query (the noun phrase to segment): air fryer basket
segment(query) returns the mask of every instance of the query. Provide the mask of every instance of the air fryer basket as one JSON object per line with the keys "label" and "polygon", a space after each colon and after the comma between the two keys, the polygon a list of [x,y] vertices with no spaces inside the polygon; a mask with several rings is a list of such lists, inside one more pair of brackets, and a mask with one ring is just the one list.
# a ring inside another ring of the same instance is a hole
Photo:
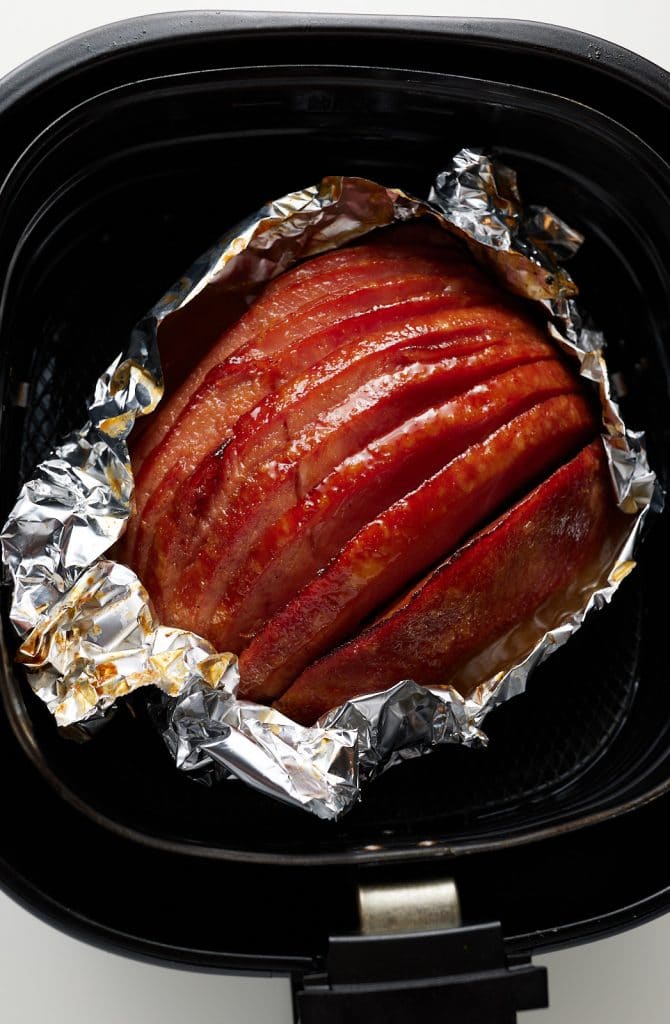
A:
{"label": "air fryer basket", "polygon": [[[458,46],[458,32],[445,36],[453,75],[427,69],[389,33],[378,34],[374,59],[418,68],[412,72],[364,66],[362,38],[373,39],[373,28],[350,28],[352,67],[298,66],[300,46],[314,58],[336,21],[307,42],[259,48],[265,65],[215,68],[216,49],[204,30],[200,51],[195,28],[172,63],[166,58],[170,34],[141,61],[130,44],[119,57],[116,79],[103,59],[79,93],[62,75],[57,86],[75,109],[57,108],[55,87],[45,94],[44,119],[32,115],[35,136],[0,190],[0,265],[7,268],[0,323],[5,412],[1,426],[3,515],[34,465],[64,432],[84,420],[84,399],[99,372],[122,347],[134,322],[213,238],[266,200],[334,173],[361,174],[424,196],[436,171],[464,144],[490,147],[518,171],[524,198],[549,205],[588,238],[570,270],[581,286],[583,304],[606,333],[626,422],[647,432],[651,462],[667,478],[670,278],[662,260],[670,239],[669,170],[659,155],[628,128],[572,98],[553,75],[544,80],[539,46],[518,66],[520,85],[503,80],[505,42],[492,33],[487,46],[463,39],[479,56],[470,70]],[[302,864],[331,892],[350,892],[354,871],[399,870],[437,870],[449,858],[470,915],[501,917],[508,940],[521,950],[550,941],[538,933],[552,921],[587,934],[573,922],[605,913],[612,903],[605,885],[549,892],[542,871],[579,847],[585,871],[598,862],[597,835],[618,835],[622,850],[628,821],[646,822],[650,800],[660,806],[670,781],[667,740],[670,709],[664,641],[664,591],[669,535],[667,515],[652,524],[638,567],[611,604],[535,674],[527,695],[497,710],[485,723],[491,742],[486,752],[449,747],[393,770],[365,789],[363,802],[338,824],[320,822],[230,782],[205,790],[175,771],[144,709],[142,693],[128,701],[92,743],[80,745],[64,740],[9,660],[15,640],[7,627],[3,695],[13,737],[2,722],[6,758],[31,795],[45,778],[54,792],[43,797],[45,820],[88,833],[101,861],[131,849],[141,869],[165,877],[198,860],[200,884],[215,878],[216,860],[233,860],[242,880],[256,864],[274,884],[289,884]],[[154,897],[128,881],[118,907],[82,903],[79,913],[104,916],[110,929],[143,936],[133,947],[202,965],[220,963],[216,935],[204,932],[199,955],[183,951],[183,924],[150,916]],[[239,922],[225,965],[259,970],[260,956],[274,950],[273,967],[282,968],[280,949],[307,960],[323,947],[323,934],[352,923],[354,910],[346,897],[323,924],[304,900],[281,938],[261,940]],[[422,51],[418,31],[405,36],[438,67],[437,29],[431,26]],[[517,906],[511,876],[524,873],[527,900]],[[133,921],[133,899],[146,908],[141,921]],[[10,751],[17,739],[31,763]],[[649,882],[662,870],[650,857]],[[241,45],[238,59],[254,57]]]}
{"label": "air fryer basket", "polygon": [[[6,447],[20,455],[18,473],[24,477],[63,431],[83,420],[83,402],[97,374],[121,347],[135,319],[212,237],[268,197],[317,180],[324,170],[367,175],[425,194],[432,176],[463,141],[486,142],[519,170],[526,195],[549,203],[586,233],[589,240],[575,273],[584,286],[584,300],[613,337],[612,363],[631,389],[626,416],[649,431],[656,464],[663,469],[661,452],[653,448],[661,405],[643,400],[653,380],[658,383],[654,308],[649,301],[655,254],[643,237],[644,217],[657,218],[653,154],[644,154],[650,170],[646,209],[622,210],[610,176],[594,179],[594,156],[603,168],[618,162],[617,189],[625,169],[637,181],[640,151],[619,126],[563,101],[527,90],[426,74],[401,77],[389,70],[266,69],[150,80],[101,95],[63,119],[27,153],[6,190],[12,208],[29,204],[39,211],[23,234],[9,281],[8,336],[18,358],[30,361],[10,369],[25,396],[25,410],[8,427]],[[528,697],[498,711],[490,720],[491,746],[487,752],[445,748],[426,760],[405,765],[366,790],[363,804],[337,827],[306,820],[233,784],[208,793],[173,771],[142,709],[143,697],[133,701],[95,742],[85,747],[67,745],[31,700],[24,722],[33,719],[43,762],[93,813],[153,837],[268,855],[331,856],[371,846],[394,848],[427,841],[466,844],[530,831],[554,821],[567,822],[623,798],[638,786],[658,731],[657,696],[647,708],[648,686],[638,695],[645,586],[641,572],[633,577],[612,605],[537,674]],[[648,318],[626,323],[636,285],[628,267],[644,258],[650,266],[644,276]],[[569,160],[558,158],[556,139],[561,130],[570,141]],[[234,834],[218,807],[238,808]],[[283,137],[280,165],[268,173],[269,157]]]}

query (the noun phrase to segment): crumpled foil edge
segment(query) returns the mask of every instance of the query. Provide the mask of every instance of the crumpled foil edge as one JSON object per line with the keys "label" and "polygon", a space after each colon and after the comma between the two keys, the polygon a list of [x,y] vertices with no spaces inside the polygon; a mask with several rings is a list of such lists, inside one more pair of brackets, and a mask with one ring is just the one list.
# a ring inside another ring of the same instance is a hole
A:
{"label": "crumpled foil edge", "polygon": [[[335,177],[272,202],[219,240],[134,328],[127,353],[118,357],[99,379],[89,410],[89,423],[65,439],[23,487],[0,538],[14,586],[10,618],[23,639],[18,657],[29,669],[30,684],[61,726],[96,724],[121,697],[149,684],[162,692],[161,722],[164,739],[177,767],[203,780],[234,776],[272,796],[330,820],[339,817],[359,798],[361,781],[443,743],[485,744],[482,722],[491,709],[524,691],[530,672],[578,629],[588,612],[607,603],[634,563],[634,552],[647,512],[662,505],[662,492],[648,464],[642,435],[627,430],[610,392],[601,334],[583,324],[574,300],[576,286],[558,261],[575,253],[583,238],[544,207],[522,207],[514,172],[480,151],[463,149],[437,178],[427,202],[363,179]],[[508,289],[540,303],[547,311],[549,332],[566,352],[579,360],[581,374],[598,387],[603,413],[603,440],[620,508],[631,515],[631,528],[603,585],[589,595],[584,607],[544,635],[522,661],[481,684],[467,700],[452,688],[430,690],[406,680],[383,692],[357,698],[329,712],[312,728],[301,727],[272,708],[237,700],[237,660],[189,632],[159,624],[140,580],[130,569],[103,557],[120,535],[132,510],[133,480],[126,440],[137,416],[152,412],[163,394],[157,336],[162,321],[195,300],[208,285],[246,296],[299,260],[342,245],[378,227],[427,215],[466,241],[476,257],[494,271]]]}

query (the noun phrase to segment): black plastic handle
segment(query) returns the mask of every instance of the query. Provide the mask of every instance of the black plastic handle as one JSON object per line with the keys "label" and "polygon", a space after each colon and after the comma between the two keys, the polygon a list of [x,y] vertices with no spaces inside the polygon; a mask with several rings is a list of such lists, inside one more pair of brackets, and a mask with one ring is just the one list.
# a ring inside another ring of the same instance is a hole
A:
{"label": "black plastic handle", "polygon": [[425,1024],[447,1020],[452,1024],[515,1024],[517,1011],[547,1007],[548,998],[546,969],[534,966],[528,961],[510,963],[505,955],[500,924],[485,924],[442,931],[378,936],[343,936],[330,939],[325,974],[304,977],[295,990],[296,1019],[302,1024],[352,1024],[359,1021],[368,1024],[407,1024],[408,1020],[420,1019]]}

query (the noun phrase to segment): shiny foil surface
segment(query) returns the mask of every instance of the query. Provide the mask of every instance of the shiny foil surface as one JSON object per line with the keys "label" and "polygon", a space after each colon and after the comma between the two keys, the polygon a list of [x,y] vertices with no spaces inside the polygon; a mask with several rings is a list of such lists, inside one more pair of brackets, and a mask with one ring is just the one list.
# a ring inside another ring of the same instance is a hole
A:
{"label": "shiny foil surface", "polygon": [[[479,151],[463,149],[437,178],[427,202],[360,178],[334,177],[270,203],[217,242],[133,330],[128,349],[101,375],[89,405],[89,422],[59,445],[23,488],[2,532],[3,557],[14,583],[11,618],[22,639],[18,660],[28,668],[29,683],[62,726],[94,727],[121,697],[141,687],[152,686],[154,712],[177,767],[205,781],[233,776],[274,797],[328,819],[338,818],[360,797],[360,784],[401,760],[423,754],[440,743],[486,744],[481,722],[493,707],[523,692],[532,669],[573,634],[589,611],[603,606],[635,565],[634,552],[647,513],[662,506],[662,493],[646,457],[642,435],[626,430],[610,392],[601,334],[583,325],[574,300],[577,288],[559,262],[577,251],[583,238],[545,208],[522,206],[514,172]],[[163,388],[158,349],[161,324],[207,289],[252,300],[263,284],[303,259],[340,246],[376,228],[427,215],[466,242],[476,258],[496,274],[505,287],[544,306],[550,335],[580,364],[580,371],[598,390],[602,408],[603,440],[620,509],[630,515],[630,531],[598,579],[579,592],[579,608],[565,609],[553,622],[539,622],[524,657],[497,673],[482,669],[482,681],[468,700],[451,688],[430,690],[406,680],[381,693],[360,697],[330,711],[312,728],[301,727],[273,709],[237,699],[238,660],[191,633],[158,623],[140,579],[128,568],[103,557],[119,537],[133,509],[133,479],[126,440],[137,416],[153,412]]]}

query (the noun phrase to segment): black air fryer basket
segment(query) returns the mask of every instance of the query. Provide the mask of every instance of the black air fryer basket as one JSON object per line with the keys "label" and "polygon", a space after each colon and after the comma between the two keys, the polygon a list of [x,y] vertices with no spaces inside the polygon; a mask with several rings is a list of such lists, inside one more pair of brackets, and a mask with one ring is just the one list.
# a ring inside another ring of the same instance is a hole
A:
{"label": "black air fryer basket", "polygon": [[[453,1019],[513,1021],[515,1009],[544,1005],[544,974],[528,965],[531,953],[607,934],[663,912],[670,903],[670,870],[664,840],[670,808],[670,696],[666,657],[669,519],[658,517],[643,544],[639,567],[600,613],[534,675],[527,694],[487,718],[488,751],[448,747],[395,769],[364,790],[364,801],[338,824],[319,821],[231,782],[206,790],[174,770],[139,698],[127,701],[95,740],[82,746],[63,740],[12,662],[16,641],[5,615],[0,756],[5,807],[0,869],[3,886],[37,914],[90,942],[149,959],[227,971],[291,973],[303,1022],[351,1019],[405,1021],[410,1013],[437,1021],[448,1004]],[[61,434],[84,420],[84,402],[97,375],[125,344],[131,327],[213,238],[266,200],[336,173],[363,175],[425,196],[435,173],[463,145],[490,148],[518,171],[525,199],[548,204],[588,239],[571,268],[586,307],[606,333],[626,422],[647,432],[650,461],[664,482],[669,465],[670,145],[667,135],[670,89],[665,72],[610,44],[565,30],[526,23],[200,14],[141,19],[104,28],[47,53],[0,83],[0,226],[3,521],[22,482]],[[375,911],[380,895],[393,906],[393,926]]]}

